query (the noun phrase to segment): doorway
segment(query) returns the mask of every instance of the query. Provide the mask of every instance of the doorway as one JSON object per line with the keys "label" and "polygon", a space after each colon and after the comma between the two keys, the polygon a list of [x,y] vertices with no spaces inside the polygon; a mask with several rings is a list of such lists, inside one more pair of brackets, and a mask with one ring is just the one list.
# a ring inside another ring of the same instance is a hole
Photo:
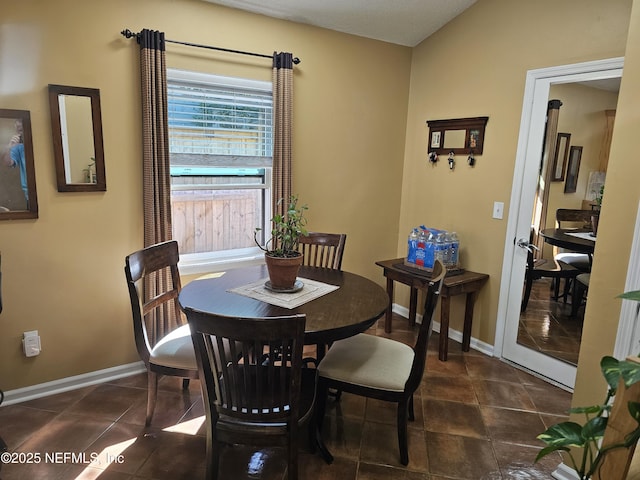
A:
{"label": "doorway", "polygon": [[[547,107],[550,97],[556,87],[585,82],[605,81],[620,78],[622,74],[623,58],[611,59],[528,71],[527,75],[513,184],[504,253],[495,353],[505,359],[569,389],[574,389],[576,367],[565,359],[560,359],[518,341],[518,333],[520,329],[520,314],[527,255],[526,246],[529,242],[529,236],[533,215],[544,144]],[[582,197],[572,199],[582,204]],[[561,207],[548,205],[548,210]]]}

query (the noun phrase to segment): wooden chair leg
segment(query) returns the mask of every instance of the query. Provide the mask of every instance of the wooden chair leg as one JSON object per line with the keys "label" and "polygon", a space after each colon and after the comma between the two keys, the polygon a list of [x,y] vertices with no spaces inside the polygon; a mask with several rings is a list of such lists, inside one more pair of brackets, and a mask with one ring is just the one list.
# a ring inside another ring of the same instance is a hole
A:
{"label": "wooden chair leg", "polygon": [[413,394],[409,397],[408,408],[408,419],[409,421],[413,421],[415,420],[414,411]]}
{"label": "wooden chair leg", "polygon": [[189,378],[183,378],[182,383],[182,388],[183,390],[187,390],[189,388],[190,380]]}
{"label": "wooden chair leg", "polygon": [[150,426],[152,418],[154,413],[157,396],[157,392],[158,376],[156,373],[149,370],[148,373],[147,400],[147,408],[146,415],[145,426]]}
{"label": "wooden chair leg", "polygon": [[400,453],[400,461],[402,465],[408,465],[409,460],[408,455],[407,428],[407,416],[409,407],[407,399],[398,403],[397,416],[398,441]]}
{"label": "wooden chair leg", "polygon": [[525,292],[522,301],[521,308],[521,312],[525,311],[528,303],[532,287],[533,280],[531,277],[527,277],[526,280],[525,288]]}
{"label": "wooden chair leg", "polygon": [[298,480],[298,457],[297,426],[292,426],[289,436],[288,453],[288,459],[287,480]]}

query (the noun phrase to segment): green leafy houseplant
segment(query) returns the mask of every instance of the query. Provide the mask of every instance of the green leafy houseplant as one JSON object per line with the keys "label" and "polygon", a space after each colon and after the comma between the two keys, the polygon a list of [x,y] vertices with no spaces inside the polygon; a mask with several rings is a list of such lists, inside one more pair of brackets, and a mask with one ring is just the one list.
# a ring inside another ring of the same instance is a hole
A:
{"label": "green leafy houseplant", "polygon": [[[608,385],[608,389],[604,403],[599,405],[572,408],[569,413],[584,414],[586,422],[582,425],[576,422],[566,421],[552,426],[538,436],[546,445],[537,455],[536,461],[553,452],[566,452],[580,480],[586,480],[591,479],[601,465],[606,455],[609,451],[621,448],[628,448],[636,444],[640,438],[640,402],[628,402],[627,407],[630,415],[638,424],[625,438],[623,442],[615,443],[602,447],[602,441],[608,422],[611,409],[611,401],[616,394],[621,378],[627,388],[640,381],[640,363],[627,360],[618,360],[610,356],[606,356],[601,359],[600,365],[602,373]],[[640,302],[640,291],[632,291],[621,294],[617,297]],[[582,454],[581,458],[577,462],[572,448],[581,450]]]}
{"label": "green leafy houseplant", "polygon": [[[307,205],[298,206],[298,199],[297,195],[290,195],[288,202],[288,207],[284,215],[279,213],[273,216],[271,220],[272,229],[271,232],[271,238],[266,242],[264,246],[258,241],[257,235],[262,229],[256,228],[254,234],[254,239],[257,245],[268,255],[274,257],[284,257],[286,258],[299,256],[298,245],[300,236],[308,234],[305,228],[307,221],[303,213],[308,209]],[[278,205],[283,203],[285,199],[279,199]]]}

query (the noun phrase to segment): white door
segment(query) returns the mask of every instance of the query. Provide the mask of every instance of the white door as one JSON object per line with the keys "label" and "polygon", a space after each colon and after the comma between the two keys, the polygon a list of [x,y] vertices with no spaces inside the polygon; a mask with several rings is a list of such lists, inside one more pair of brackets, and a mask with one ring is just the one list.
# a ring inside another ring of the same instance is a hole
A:
{"label": "white door", "polygon": [[568,83],[599,80],[622,77],[623,58],[611,59],[535,70],[531,70],[527,74],[516,160],[505,244],[494,354],[571,389],[574,387],[576,368],[569,364],[526,347],[517,342],[519,321],[527,254],[525,247],[528,243],[537,181],[542,154],[547,106],[550,86],[557,83]]}

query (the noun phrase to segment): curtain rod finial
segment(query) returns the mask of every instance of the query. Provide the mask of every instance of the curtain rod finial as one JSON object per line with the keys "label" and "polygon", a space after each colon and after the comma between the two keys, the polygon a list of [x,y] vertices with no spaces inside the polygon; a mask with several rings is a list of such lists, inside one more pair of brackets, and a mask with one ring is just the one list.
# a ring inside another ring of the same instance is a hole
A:
{"label": "curtain rod finial", "polygon": [[294,57],[293,60],[292,60],[294,64],[299,65],[297,64],[301,63],[301,61],[298,57]]}
{"label": "curtain rod finial", "polygon": [[138,38],[138,34],[134,33],[129,29],[124,29],[126,30],[121,31],[121,35],[128,39],[134,37]]}

